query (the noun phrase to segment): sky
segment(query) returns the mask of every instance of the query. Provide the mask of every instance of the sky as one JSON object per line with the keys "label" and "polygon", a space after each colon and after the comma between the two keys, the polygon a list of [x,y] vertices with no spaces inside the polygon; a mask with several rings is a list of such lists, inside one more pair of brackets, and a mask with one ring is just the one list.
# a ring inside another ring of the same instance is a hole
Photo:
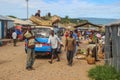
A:
{"label": "sky", "polygon": [[[45,16],[49,11],[52,15],[58,15],[62,17],[69,16],[71,18],[89,17],[96,18],[113,18],[120,19],[120,0],[30,0],[28,1],[29,7],[29,18],[32,14],[33,16],[39,8],[41,11],[41,16]],[[9,15],[13,15],[20,18],[27,18],[27,6],[26,8],[27,3],[26,0],[0,0],[0,15],[6,16]]]}

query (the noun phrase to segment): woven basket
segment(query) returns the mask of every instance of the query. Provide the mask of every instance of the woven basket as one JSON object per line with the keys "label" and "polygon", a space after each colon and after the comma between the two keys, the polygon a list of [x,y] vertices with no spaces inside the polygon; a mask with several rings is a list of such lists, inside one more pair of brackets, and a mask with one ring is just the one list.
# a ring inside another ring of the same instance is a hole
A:
{"label": "woven basket", "polygon": [[104,59],[104,54],[102,52],[102,47],[103,46],[99,45],[98,56],[99,58]]}
{"label": "woven basket", "polygon": [[24,35],[25,38],[29,38],[33,36],[27,31]]}
{"label": "woven basket", "polygon": [[100,53],[98,55],[99,58],[104,59],[104,54]]}
{"label": "woven basket", "polygon": [[31,16],[30,20],[35,23],[35,24],[40,25],[52,26],[52,21],[50,20],[43,20],[42,18],[34,17],[36,16]]}
{"label": "woven basket", "polygon": [[85,59],[87,59],[87,63],[90,64],[95,64],[95,58],[94,58],[90,56],[89,56]]}

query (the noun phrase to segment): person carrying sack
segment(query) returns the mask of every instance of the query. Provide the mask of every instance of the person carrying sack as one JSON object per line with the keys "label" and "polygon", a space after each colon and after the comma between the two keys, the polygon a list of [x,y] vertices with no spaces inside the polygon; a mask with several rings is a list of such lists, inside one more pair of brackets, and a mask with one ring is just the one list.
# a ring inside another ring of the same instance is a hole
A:
{"label": "person carrying sack", "polygon": [[27,45],[27,54],[26,67],[27,70],[32,70],[33,68],[32,67],[34,63],[35,57],[35,53],[34,49],[35,45],[35,38],[32,33],[30,29],[29,28],[25,34],[24,33],[25,40],[26,38],[28,42]]}

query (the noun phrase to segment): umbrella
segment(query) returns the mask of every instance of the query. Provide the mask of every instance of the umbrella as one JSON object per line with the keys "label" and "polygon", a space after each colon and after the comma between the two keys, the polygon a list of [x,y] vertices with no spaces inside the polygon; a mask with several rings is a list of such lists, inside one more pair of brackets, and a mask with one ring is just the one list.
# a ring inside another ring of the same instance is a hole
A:
{"label": "umbrella", "polygon": [[21,30],[22,28],[22,26],[16,26],[16,29]]}
{"label": "umbrella", "polygon": [[101,34],[97,33],[96,35],[99,39],[101,36]]}

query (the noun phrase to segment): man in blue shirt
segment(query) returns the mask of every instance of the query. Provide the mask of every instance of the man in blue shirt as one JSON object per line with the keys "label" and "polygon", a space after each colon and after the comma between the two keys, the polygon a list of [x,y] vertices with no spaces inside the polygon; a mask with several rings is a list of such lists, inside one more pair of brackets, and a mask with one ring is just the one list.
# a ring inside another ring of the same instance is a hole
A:
{"label": "man in blue shirt", "polygon": [[74,53],[74,55],[75,57],[78,49],[79,43],[78,44],[79,40],[78,36],[77,32],[78,33],[77,29],[76,29],[73,34],[73,37],[76,41],[76,47]]}

